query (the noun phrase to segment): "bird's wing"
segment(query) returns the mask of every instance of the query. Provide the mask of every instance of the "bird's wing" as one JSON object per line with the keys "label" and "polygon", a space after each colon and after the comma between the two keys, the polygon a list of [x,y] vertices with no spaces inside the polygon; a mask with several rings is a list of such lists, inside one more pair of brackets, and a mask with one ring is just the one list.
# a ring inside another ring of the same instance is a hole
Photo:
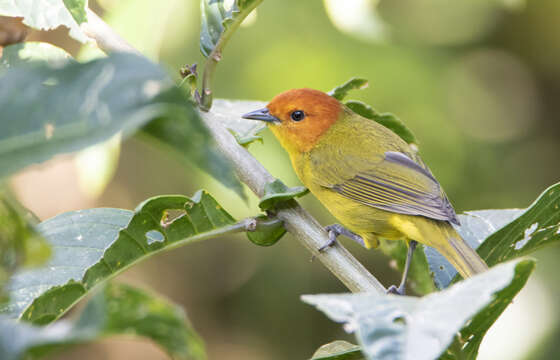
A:
{"label": "bird's wing", "polygon": [[456,214],[440,185],[429,170],[418,157],[415,161],[402,152],[388,151],[374,159],[365,160],[361,157],[353,156],[343,158],[344,164],[339,164],[333,169],[322,168],[323,180],[321,186],[327,187],[348,198],[369,206],[396,213],[411,215],[419,215],[438,220],[448,221],[459,224]]}

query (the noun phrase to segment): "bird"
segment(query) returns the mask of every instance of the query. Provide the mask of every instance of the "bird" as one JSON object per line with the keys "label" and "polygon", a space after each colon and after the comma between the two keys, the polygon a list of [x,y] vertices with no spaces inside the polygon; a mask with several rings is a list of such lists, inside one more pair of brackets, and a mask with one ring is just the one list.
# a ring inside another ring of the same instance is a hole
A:
{"label": "bird", "polygon": [[447,259],[464,279],[487,270],[488,266],[454,229],[453,224],[459,225],[459,220],[454,209],[440,184],[415,150],[390,129],[372,120],[360,116],[335,98],[321,91],[307,88],[289,90],[277,95],[263,108],[244,114],[242,118],[267,122],[268,127],[288,154],[295,172],[300,180],[340,223],[326,226],[329,242],[318,250],[325,251],[334,244],[339,235],[347,236],[367,248],[377,248],[380,238],[391,240],[405,240],[408,246],[407,256],[402,278],[398,287],[393,285],[388,289],[389,293],[405,295],[406,291],[406,281],[413,253],[418,243],[433,247]]}

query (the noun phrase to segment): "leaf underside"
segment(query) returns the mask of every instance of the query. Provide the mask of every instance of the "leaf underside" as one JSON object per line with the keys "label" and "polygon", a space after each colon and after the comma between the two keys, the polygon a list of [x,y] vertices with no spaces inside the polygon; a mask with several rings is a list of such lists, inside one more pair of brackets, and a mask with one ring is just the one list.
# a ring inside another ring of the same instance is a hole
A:
{"label": "leaf underside", "polygon": [[454,285],[448,289],[420,298],[369,293],[330,295],[304,295],[302,300],[315,306],[334,321],[345,323],[348,330],[355,332],[362,351],[368,359],[384,360],[394,359],[429,360],[439,357],[452,342],[457,332],[461,330],[461,337],[465,352],[475,358],[481,340],[488,329],[523,286],[534,268],[534,260],[519,260],[498,265],[487,272],[480,274]]}

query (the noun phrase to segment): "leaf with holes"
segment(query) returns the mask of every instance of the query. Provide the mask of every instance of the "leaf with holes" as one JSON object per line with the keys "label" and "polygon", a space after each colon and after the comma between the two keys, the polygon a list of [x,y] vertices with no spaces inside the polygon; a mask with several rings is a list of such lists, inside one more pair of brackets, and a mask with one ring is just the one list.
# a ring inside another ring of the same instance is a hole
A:
{"label": "leaf with holes", "polygon": [[79,24],[86,22],[87,18],[86,14],[87,0],[37,0],[33,1],[21,0],[13,0],[9,1],[0,1],[0,15],[14,17],[23,17],[23,24],[39,30],[52,30],[60,26],[64,26],[70,29],[70,35],[77,40],[81,42],[86,42],[88,38],[81,30]]}
{"label": "leaf with holes", "polygon": [[366,88],[368,85],[367,79],[361,78],[353,77],[343,84],[336,87],[332,90],[328,92],[329,95],[335,98],[340,101],[344,99],[351,90],[362,89]]}
{"label": "leaf with holes", "polygon": [[[524,210],[520,209],[485,210],[467,212],[459,217],[461,224],[457,229],[460,234],[479,254],[490,266],[522,256],[530,254],[542,247],[558,243],[560,239],[560,182],[545,190],[534,203]],[[457,275],[456,270],[439,254],[433,249],[425,247],[425,253],[434,276],[434,280],[439,288],[445,288]]]}
{"label": "leaf with holes", "polygon": [[479,341],[475,337],[482,337],[487,329],[483,318],[491,314],[488,322],[493,323],[513,298],[525,284],[534,267],[534,260],[518,260],[497,266],[484,273],[480,274],[454,285],[448,289],[421,298],[367,293],[331,295],[306,295],[302,297],[303,301],[315,306],[333,320],[345,324],[345,329],[355,333],[363,353],[369,359],[383,360],[387,359],[418,360],[430,360],[439,357],[452,342],[457,332],[471,319],[474,319],[465,329],[472,329],[475,336],[466,341]]}
{"label": "leaf with holes", "polygon": [[157,253],[203,239],[245,230],[244,224],[234,222],[233,218],[206,192],[200,190],[191,198],[179,195],[154,197],[144,202],[133,212],[125,210],[105,208],[76,211],[59,215],[38,225],[38,229],[51,245],[53,256],[44,266],[14,274],[8,286],[10,301],[0,312],[12,317],[40,324],[49,323],[63,314],[97,284],[123,271],[132,265]]}
{"label": "leaf with holes", "polygon": [[[234,0],[231,6],[227,10],[223,0],[201,0],[201,23],[200,48],[203,55],[207,58],[212,53],[220,41],[224,42],[228,40],[232,34],[239,26],[246,16],[260,4],[263,0]],[[220,47],[217,51],[221,51]]]}
{"label": "leaf with holes", "polygon": [[150,339],[175,359],[206,359],[204,345],[194,330],[180,307],[162,298],[125,284],[110,284],[94,296],[88,303],[77,319],[71,321],[65,320],[57,322],[48,327],[37,327],[0,316],[0,358],[4,360],[14,360],[31,357],[40,357],[56,349],[72,346],[78,343],[92,342],[112,335],[128,335],[139,336]]}

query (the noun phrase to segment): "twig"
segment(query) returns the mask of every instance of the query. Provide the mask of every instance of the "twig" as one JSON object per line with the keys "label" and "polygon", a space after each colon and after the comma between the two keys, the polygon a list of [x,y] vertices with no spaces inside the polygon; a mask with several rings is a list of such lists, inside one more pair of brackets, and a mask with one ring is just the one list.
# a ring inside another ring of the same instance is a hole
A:
{"label": "twig", "polygon": [[213,99],[213,95],[211,87],[216,66],[221,59],[223,49],[232,35],[240,25],[243,19],[260,4],[264,0],[256,0],[251,3],[251,5],[241,11],[237,16],[238,20],[231,23],[224,31],[219,40],[207,59],[202,79],[202,89],[200,105],[203,111],[208,111],[211,107]]}
{"label": "twig", "polygon": [[[320,224],[293,199],[287,205],[277,211],[277,217],[283,220],[288,231],[307,248],[319,260],[353,292],[370,291],[385,293],[386,290],[381,283],[362,266],[345,248],[338,244],[321,253],[317,250],[328,241],[327,234]],[[233,136],[215,119],[215,115],[211,112],[202,112],[201,115],[223,154],[232,162],[238,176],[258,197],[263,195],[265,185],[275,179],[246,149],[239,145]],[[117,51],[127,51],[137,53],[139,52],[123,40],[105,23],[89,9],[88,14],[87,35],[96,41],[100,48],[106,52]]]}

